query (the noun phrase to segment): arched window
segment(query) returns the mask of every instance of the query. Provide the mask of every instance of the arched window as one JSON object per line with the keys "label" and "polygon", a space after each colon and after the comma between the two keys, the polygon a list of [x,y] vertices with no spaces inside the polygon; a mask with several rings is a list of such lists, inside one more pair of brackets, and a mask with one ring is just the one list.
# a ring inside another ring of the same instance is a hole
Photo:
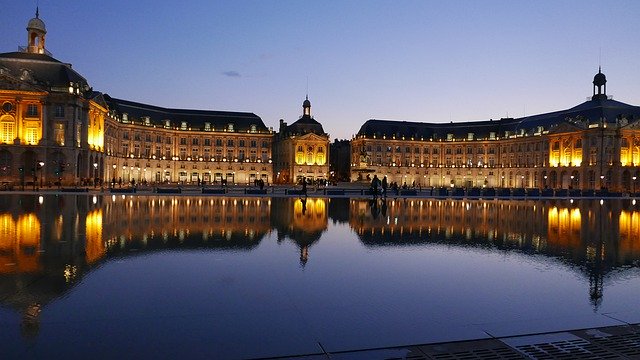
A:
{"label": "arched window", "polygon": [[12,144],[16,136],[16,127],[14,118],[11,116],[4,116],[0,121],[0,143]]}

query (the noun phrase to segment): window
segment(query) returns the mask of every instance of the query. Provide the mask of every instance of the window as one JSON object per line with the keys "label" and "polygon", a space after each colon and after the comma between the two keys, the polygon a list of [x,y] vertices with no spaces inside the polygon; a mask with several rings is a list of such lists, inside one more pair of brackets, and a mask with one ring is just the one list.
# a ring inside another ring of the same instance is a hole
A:
{"label": "window", "polygon": [[210,131],[211,129],[211,124],[209,122],[205,122],[205,128],[204,126],[205,131]]}
{"label": "window", "polygon": [[206,146],[210,146],[211,144],[211,139],[207,138],[208,139],[204,139],[204,145]]}
{"label": "window", "polygon": [[187,130],[187,122],[183,121],[182,123],[181,121],[181,130]]}
{"label": "window", "polygon": [[217,146],[222,146],[222,139],[216,139],[215,144]]}
{"label": "window", "polygon": [[145,140],[147,141],[145,142],[150,142],[152,141],[152,137],[151,134],[146,134]]}
{"label": "window", "polygon": [[245,147],[245,140],[239,140],[239,146],[241,147]]}
{"label": "window", "polygon": [[250,132],[252,133],[256,133],[257,131],[256,125],[251,125],[250,128]]}
{"label": "window", "polygon": [[229,123],[227,129],[229,132],[233,132],[234,130],[234,125],[231,123]]}
{"label": "window", "polygon": [[168,145],[172,144],[172,139],[171,137],[167,137],[166,140],[166,144],[170,144]]}
{"label": "window", "polygon": [[257,141],[255,140],[251,140],[250,143],[250,147],[254,148],[257,147]]}
{"label": "window", "polygon": [[0,142],[5,143],[12,144],[16,136],[15,135],[15,125],[13,121],[2,121],[0,124]]}
{"label": "window", "polygon": [[192,138],[192,145],[199,145],[199,139],[197,138]]}
{"label": "window", "polygon": [[64,146],[65,142],[65,124],[63,123],[55,123],[54,126],[53,133],[54,137],[54,141],[57,145],[62,146]]}
{"label": "window", "polygon": [[60,104],[58,104],[55,106],[55,110],[54,115],[56,117],[64,117],[65,115],[64,106]]}
{"label": "window", "polygon": [[27,109],[27,116],[33,117],[38,116],[38,108],[37,104],[28,104]]}
{"label": "window", "polygon": [[262,141],[262,148],[266,148],[269,147],[268,141]]}
{"label": "window", "polygon": [[187,143],[187,139],[185,138],[180,138],[180,145],[186,145]]}
{"label": "window", "polygon": [[122,138],[125,140],[129,140],[129,135],[128,131],[124,131],[122,134]]}

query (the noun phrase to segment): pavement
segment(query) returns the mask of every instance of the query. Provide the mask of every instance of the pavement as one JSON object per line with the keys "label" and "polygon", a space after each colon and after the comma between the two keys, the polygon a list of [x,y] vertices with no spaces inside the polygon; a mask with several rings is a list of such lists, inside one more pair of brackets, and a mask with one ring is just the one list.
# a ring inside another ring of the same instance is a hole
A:
{"label": "pavement", "polygon": [[440,343],[333,353],[328,352],[275,359],[319,360],[323,359],[344,360],[377,359],[406,359],[417,360],[440,359],[543,359],[640,359],[640,324],[630,324],[628,325],[593,328],[558,332],[467,341],[448,342]]}

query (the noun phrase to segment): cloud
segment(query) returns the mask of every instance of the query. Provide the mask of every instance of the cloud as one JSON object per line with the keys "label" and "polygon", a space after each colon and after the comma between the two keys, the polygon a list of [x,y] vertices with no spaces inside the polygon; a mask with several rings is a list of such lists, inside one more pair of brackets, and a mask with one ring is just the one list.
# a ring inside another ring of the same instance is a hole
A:
{"label": "cloud", "polygon": [[233,71],[226,71],[222,72],[222,74],[228,77],[241,77],[241,74],[239,72],[235,71],[231,70]]}

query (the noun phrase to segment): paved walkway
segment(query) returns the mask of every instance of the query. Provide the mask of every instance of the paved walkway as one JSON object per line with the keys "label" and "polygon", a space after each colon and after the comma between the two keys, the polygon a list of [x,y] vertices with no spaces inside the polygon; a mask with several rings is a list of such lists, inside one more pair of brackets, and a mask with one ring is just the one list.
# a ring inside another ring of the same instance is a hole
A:
{"label": "paved walkway", "polygon": [[311,360],[330,359],[334,360],[387,359],[406,359],[417,360],[440,359],[452,360],[473,359],[623,359],[640,359],[640,323],[635,325],[619,326],[511,337],[498,338],[481,340],[419,345],[396,348],[390,348],[334,353],[315,354],[293,357],[287,357],[281,359]]}

